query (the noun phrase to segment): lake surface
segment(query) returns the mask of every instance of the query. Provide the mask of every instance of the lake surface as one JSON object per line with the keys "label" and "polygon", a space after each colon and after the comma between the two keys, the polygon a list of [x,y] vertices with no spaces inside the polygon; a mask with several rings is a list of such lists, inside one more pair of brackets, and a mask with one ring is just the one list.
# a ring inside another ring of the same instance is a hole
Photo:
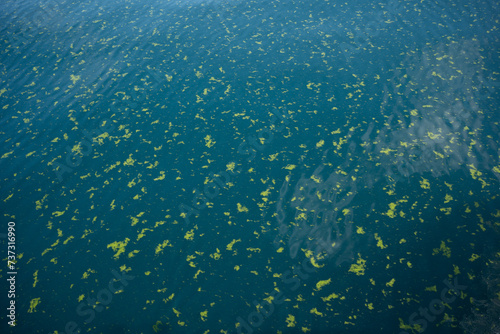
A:
{"label": "lake surface", "polygon": [[[494,325],[491,314],[498,311],[500,253],[499,230],[500,226],[499,7],[494,1],[394,1],[384,2],[195,0],[191,1],[5,1],[0,6],[1,52],[0,203],[2,256],[7,263],[8,222],[15,223],[15,268],[2,267],[1,332],[6,333],[444,333],[477,333]],[[9,327],[6,308],[15,300],[16,327]],[[6,297],[13,269],[15,273],[15,298]]]}

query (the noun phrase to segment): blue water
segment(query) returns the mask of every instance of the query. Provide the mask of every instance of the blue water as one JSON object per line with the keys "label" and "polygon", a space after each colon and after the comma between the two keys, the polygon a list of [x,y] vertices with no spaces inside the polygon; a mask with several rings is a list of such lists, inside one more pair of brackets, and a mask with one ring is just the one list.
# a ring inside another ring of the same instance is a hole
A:
{"label": "blue water", "polygon": [[[8,222],[15,222],[16,268],[1,267],[2,310],[15,300],[16,327],[8,326],[7,310],[0,313],[1,333],[482,333],[493,328],[498,305],[500,201],[498,6],[495,2],[434,2],[238,1],[5,1],[1,4],[0,95],[1,106],[0,195],[2,259],[7,262]],[[8,297],[8,279],[16,269],[15,298]]]}

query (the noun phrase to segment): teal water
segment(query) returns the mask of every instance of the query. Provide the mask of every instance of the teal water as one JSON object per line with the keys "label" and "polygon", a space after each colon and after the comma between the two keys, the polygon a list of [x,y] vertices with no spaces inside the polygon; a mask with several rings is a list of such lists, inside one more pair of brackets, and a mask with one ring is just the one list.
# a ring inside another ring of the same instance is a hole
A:
{"label": "teal water", "polygon": [[[6,310],[0,314],[1,333],[482,333],[493,332],[498,306],[500,199],[498,5],[494,2],[420,2],[250,1],[27,1],[4,1],[0,6],[1,52],[0,202],[2,259],[7,263],[8,221],[16,224],[16,327],[9,327]],[[3,311],[13,298],[7,298],[9,269],[1,267]]]}

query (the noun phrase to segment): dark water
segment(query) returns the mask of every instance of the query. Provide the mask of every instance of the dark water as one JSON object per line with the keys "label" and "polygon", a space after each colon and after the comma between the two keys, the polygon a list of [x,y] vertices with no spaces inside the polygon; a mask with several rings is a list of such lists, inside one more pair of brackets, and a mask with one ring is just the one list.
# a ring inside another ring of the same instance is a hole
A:
{"label": "dark water", "polygon": [[[419,333],[492,333],[498,300],[500,200],[498,5],[492,1],[455,2],[279,1],[2,1],[1,8],[1,160],[2,257],[7,265],[8,221],[15,222],[16,281],[14,298],[7,297],[10,268],[2,267],[2,333]],[[9,327],[6,308],[15,299],[17,327]]]}

